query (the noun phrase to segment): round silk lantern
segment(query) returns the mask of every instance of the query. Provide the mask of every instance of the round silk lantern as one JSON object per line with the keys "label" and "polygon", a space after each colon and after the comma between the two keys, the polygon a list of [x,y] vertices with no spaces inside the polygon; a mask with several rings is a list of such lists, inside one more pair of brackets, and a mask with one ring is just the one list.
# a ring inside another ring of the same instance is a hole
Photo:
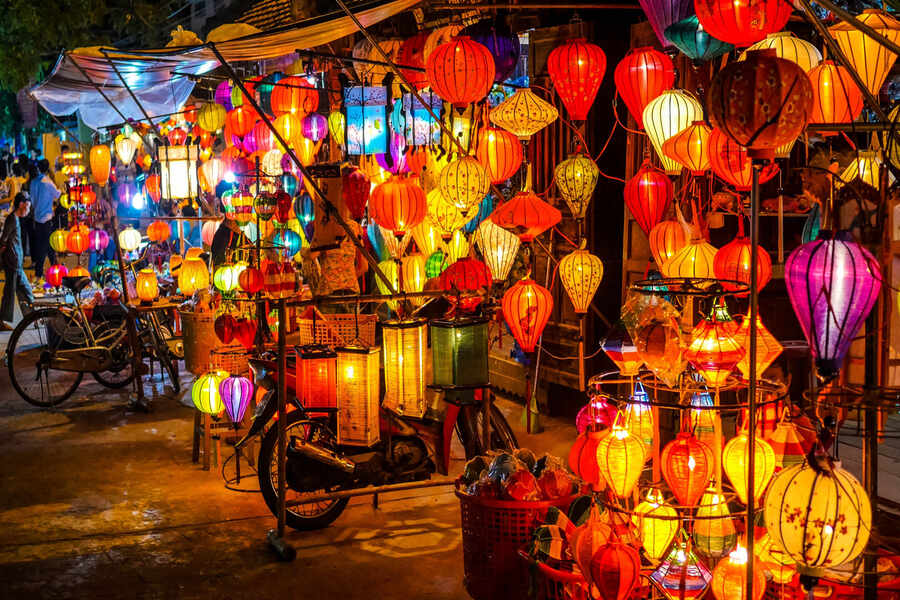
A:
{"label": "round silk lantern", "polygon": [[219,387],[221,383],[228,375],[225,371],[214,371],[205,374],[198,378],[192,386],[191,395],[194,404],[197,409],[204,413],[213,415],[221,413],[224,408],[220,396]]}
{"label": "round silk lantern", "polygon": [[708,33],[718,39],[736,46],[746,46],[763,39],[769,34],[784,29],[792,11],[792,6],[779,0],[695,0],[695,11],[700,23]]}
{"label": "round silk lantern", "polygon": [[227,295],[234,291],[238,285],[239,270],[236,269],[234,265],[224,265],[217,268],[213,275],[213,283],[216,288]]}
{"label": "round silk lantern", "polygon": [[650,248],[658,267],[662,269],[663,265],[688,244],[688,236],[683,225],[677,221],[670,220],[666,221],[662,221],[652,228],[649,236]]}
{"label": "round silk lantern", "polygon": [[704,319],[692,330],[689,345],[683,354],[689,363],[699,372],[710,387],[717,388],[722,387],[737,364],[745,354],[745,350],[734,337],[735,325],[730,316],[726,316],[726,320],[721,318],[714,312],[711,318]]}
{"label": "round silk lantern", "polygon": [[[860,76],[864,84],[873,95],[877,97],[897,57],[895,53],[886,48],[864,33],[856,29],[852,24],[840,21],[828,29],[853,68]],[[856,18],[879,34],[896,43],[900,43],[900,23],[886,12],[878,9],[866,9]]]}
{"label": "round silk lantern", "polygon": [[771,33],[764,39],[748,47],[746,51],[742,53],[738,60],[744,60],[749,52],[768,49],[774,50],[777,57],[790,61],[798,65],[804,72],[808,72],[822,61],[822,53],[812,44],[797,37],[789,31],[780,31],[775,33]]}
{"label": "round silk lantern", "polygon": [[[736,191],[749,191],[752,184],[752,163],[747,149],[732,140],[719,129],[715,128],[709,134],[709,155],[710,165],[714,173],[728,183],[735,187]],[[777,174],[778,168],[774,162],[763,167],[760,172],[760,184],[767,182]]]}
{"label": "round silk lantern", "polygon": [[416,70],[410,69],[401,69],[402,74],[409,82],[413,86],[417,89],[421,89],[428,86],[428,79],[426,74],[423,70],[425,66],[424,57],[424,47],[430,33],[430,31],[423,31],[407,39],[401,44],[397,57],[397,64],[417,68]]}
{"label": "round silk lantern", "polygon": [[499,83],[505,80],[514,70],[519,59],[520,45],[518,36],[510,31],[509,27],[505,25],[504,20],[497,19],[482,21],[469,26],[459,33],[460,35],[469,37],[474,41],[485,46],[493,57],[495,70],[494,82]]}
{"label": "round silk lantern", "polygon": [[89,233],[85,227],[74,226],[68,233],[66,237],[66,250],[71,253],[76,254],[80,254],[86,251],[89,247]]}
{"label": "round silk lantern", "polygon": [[527,277],[516,283],[506,291],[502,299],[502,309],[504,318],[518,344],[524,352],[533,352],[548,320],[554,304],[552,295],[548,290],[531,279]]}
{"label": "round silk lantern", "polygon": [[590,580],[595,588],[601,600],[625,600],[630,597],[640,578],[641,561],[638,552],[632,547],[619,541],[612,541],[600,548],[593,556],[590,563]]}
{"label": "round silk lantern", "polygon": [[485,46],[465,36],[459,36],[437,47],[428,57],[426,64],[427,78],[432,90],[441,98],[456,106],[461,107],[484,98],[493,84],[496,71],[493,56]]}
{"label": "round silk lantern", "polygon": [[693,123],[703,119],[703,108],[694,96],[683,90],[665,90],[646,105],[642,117],[645,130],[662,164],[666,174],[675,175],[680,173],[682,166],[676,161],[668,157],[662,150],[663,144],[669,139]]}
{"label": "round silk lantern", "polygon": [[304,117],[301,123],[301,130],[304,137],[314,142],[318,142],[324,139],[328,133],[327,120],[323,115],[316,113],[312,113]]}
{"label": "round silk lantern", "polygon": [[573,472],[595,488],[599,487],[602,479],[599,470],[597,460],[597,446],[602,439],[609,434],[609,430],[597,431],[588,429],[577,437],[569,453],[568,463]]}
{"label": "round silk lantern", "polygon": [[109,235],[106,231],[99,229],[94,229],[90,231],[88,237],[90,249],[95,252],[101,252],[107,248],[110,240]]}
{"label": "round silk lantern", "polygon": [[168,240],[171,236],[171,228],[165,221],[157,220],[150,224],[147,229],[147,236],[150,241],[155,242],[162,242]]}
{"label": "round silk lantern", "polygon": [[585,218],[586,211],[595,190],[599,175],[599,169],[594,161],[584,154],[579,153],[570,156],[558,164],[554,170],[555,181],[560,194],[567,204],[573,216],[577,219]]}
{"label": "round silk lantern", "polygon": [[432,189],[426,196],[427,210],[428,214],[427,219],[438,234],[445,240],[450,239],[457,230],[459,230],[475,217],[479,210],[479,206],[475,206],[469,212],[464,213],[444,199],[439,189]]}
{"label": "round silk lantern", "polygon": [[703,175],[710,168],[709,149],[709,138],[711,130],[703,121],[696,121],[683,130],[667,140],[662,147],[663,153],[669,158],[674,160],[690,171],[692,175],[697,176]]}
{"label": "round silk lantern", "polygon": [[264,278],[260,270],[254,267],[248,267],[241,271],[238,276],[238,285],[241,290],[250,295],[256,294],[262,290],[264,285]]}
{"label": "round silk lantern", "polygon": [[[741,431],[738,435],[731,439],[725,446],[722,452],[722,466],[741,502],[747,504],[748,499],[749,475],[749,434],[745,431]],[[759,500],[773,475],[775,467],[775,455],[771,446],[761,438],[755,436],[754,445],[754,499]]]}
{"label": "round silk lantern", "polygon": [[855,241],[848,232],[839,232],[829,239],[823,231],[819,240],[801,245],[790,254],[785,265],[785,278],[790,301],[809,345],[819,373],[823,378],[831,378],[837,375],[852,341],[856,336],[873,307],[880,293],[882,276],[879,264],[869,252]]}
{"label": "round silk lantern", "polygon": [[621,499],[629,496],[637,483],[646,461],[647,450],[641,440],[631,434],[627,429],[613,425],[611,432],[600,441],[597,448],[597,460],[600,473],[611,490]]}
{"label": "round silk lantern", "polygon": [[521,243],[518,236],[497,225],[490,219],[485,219],[478,227],[474,237],[475,243],[482,254],[484,261],[488,266],[492,274],[494,281],[505,281],[513,265]]}
{"label": "round silk lantern", "polygon": [[223,379],[219,385],[219,391],[220,399],[229,418],[237,426],[243,419],[253,394],[254,388],[252,382],[246,377],[232,375]]}
{"label": "round silk lantern", "polygon": [[292,113],[286,113],[277,117],[273,123],[276,130],[289,145],[292,145],[295,139],[302,136],[302,120]]}
{"label": "round silk lantern", "polygon": [[[609,429],[618,416],[618,409],[608,403],[608,397],[601,394],[592,394],[587,404],[580,409],[576,416],[575,422],[576,430],[579,434],[589,431],[599,431]],[[596,447],[594,453],[594,459],[596,462]]]}
{"label": "round silk lantern", "polygon": [[[809,119],[811,123],[850,123],[859,117],[863,108],[863,99],[862,94],[846,68],[836,64],[832,61],[827,60],[822,62],[807,73],[811,83],[813,92],[813,101]],[[837,135],[837,132],[821,132],[821,135]]]}
{"label": "round silk lantern", "polygon": [[696,514],[692,534],[695,549],[704,556],[715,559],[725,557],[734,547],[737,540],[737,534],[734,522],[723,495],[715,484],[711,484],[700,499]]}
{"label": "round silk lantern", "polygon": [[497,225],[517,235],[523,243],[528,243],[561,220],[561,212],[557,209],[530,191],[520,191],[509,200],[495,209],[489,218]]}
{"label": "round silk lantern", "polygon": [[639,532],[643,547],[649,558],[655,562],[660,560],[665,554],[674,539],[679,527],[678,513],[675,509],[666,504],[659,490],[650,489],[647,494],[646,498],[635,507],[632,519]]}
{"label": "round silk lantern", "polygon": [[668,444],[662,450],[660,461],[663,476],[670,489],[677,499],[680,505],[688,507],[695,506],[698,502],[709,484],[710,479],[715,476],[715,458],[712,450],[706,443],[699,441],[691,432],[681,432]]}
{"label": "round silk lantern", "polygon": [[561,281],[566,292],[573,304],[576,313],[582,314],[586,313],[589,306],[603,277],[603,264],[601,260],[584,249],[586,242],[582,241],[581,247],[561,259],[559,263],[559,272]]}
{"label": "round silk lantern", "polygon": [[[794,140],[801,134],[808,121],[813,99],[812,86],[803,69],[793,62],[776,57],[774,50],[749,51],[745,60],[731,63],[720,71],[712,82],[706,100],[710,123],[740,145],[747,148],[750,157],[773,158],[776,148]],[[784,7],[784,2],[765,0]]]}
{"label": "round silk lantern", "polygon": [[697,15],[693,14],[671,25],[665,29],[665,37],[670,42],[690,59],[697,62],[704,62],[730,52],[734,47],[730,44],[717,39],[710,35],[700,24]]}
{"label": "round silk lantern", "polygon": [[644,233],[649,236],[650,231],[660,222],[665,215],[674,196],[674,187],[670,179],[660,170],[652,166],[646,159],[634,176],[626,184],[624,190],[625,203],[631,213]]}
{"label": "round silk lantern", "polygon": [[105,186],[109,180],[111,164],[111,155],[109,146],[105,144],[99,144],[93,146],[90,151],[89,160],[91,168],[91,173],[96,183],[101,186]]}
{"label": "round silk lantern", "polygon": [[[751,241],[744,235],[743,218],[739,218],[739,232],[736,238],[718,250],[714,260],[714,271],[716,279],[738,281],[750,284],[752,264],[752,255]],[[766,250],[759,246],[756,262],[757,266],[757,291],[762,290],[771,278],[771,258]],[[725,283],[723,288],[734,290],[737,286]]]}
{"label": "round silk lantern", "polygon": [[290,76],[279,79],[272,88],[270,99],[270,103],[273,114],[279,116],[283,114],[291,114],[301,118],[317,109],[319,99],[317,90],[313,87],[305,77],[295,76]]}
{"label": "round silk lantern", "polygon": [[51,233],[49,243],[51,248],[55,251],[60,253],[67,252],[67,248],[66,241],[69,231],[65,229],[58,229]]}
{"label": "round silk lantern", "polygon": [[479,141],[476,151],[476,157],[486,169],[492,183],[501,183],[511,178],[518,170],[522,163],[524,156],[521,143],[515,135],[499,128],[485,127],[479,134]]}
{"label": "round silk lantern", "polygon": [[639,129],[643,129],[643,111],[647,104],[663,92],[671,88],[675,78],[674,64],[666,54],[650,47],[641,47],[630,50],[626,55],[617,65],[614,72],[614,79],[617,92],[622,98],[636,122]]}
{"label": "round silk lantern", "polygon": [[470,292],[489,287],[492,281],[490,272],[486,265],[475,258],[463,257],[458,260],[441,272],[440,281],[441,289],[448,291]]}
{"label": "round silk lantern", "polygon": [[665,261],[662,266],[663,274],[667,277],[699,278],[704,279],[714,278],[714,261],[716,249],[702,238],[696,237],[672,256],[669,260]]}
{"label": "round silk lantern", "polygon": [[490,112],[489,118],[492,123],[515,135],[522,141],[527,141],[533,135],[550,124],[558,118],[558,112],[555,107],[535,94],[528,88],[518,88],[514,94],[503,101]]}
{"label": "round silk lantern", "polygon": [[584,121],[594,101],[606,69],[606,55],[600,47],[580,38],[565,43],[553,49],[547,57],[547,69],[553,85],[564,104],[572,120],[576,121]]}
{"label": "round silk lantern", "polygon": [[62,279],[68,275],[68,270],[65,265],[58,263],[60,264],[50,265],[46,271],[46,282],[53,287],[60,287],[62,284]]}
{"label": "round silk lantern", "polygon": [[450,163],[441,172],[439,178],[439,188],[444,199],[463,212],[467,212],[473,207],[478,205],[490,191],[490,178],[485,168],[477,158],[467,156]]}
{"label": "round silk lantern", "polygon": [[424,219],[427,212],[427,206],[424,192],[415,178],[400,175],[394,177],[379,185],[373,190],[369,201],[370,217],[378,224],[386,229],[393,231],[395,236],[401,236]]}
{"label": "round silk lantern", "polygon": [[250,106],[242,106],[229,111],[226,116],[226,124],[233,135],[243,136],[248,134],[253,128],[258,118],[258,114]]}
{"label": "round silk lantern", "polygon": [[713,572],[710,588],[716,600],[762,600],[766,589],[766,579],[762,569],[755,565],[751,571],[753,580],[753,587],[752,598],[748,597],[747,589],[748,585],[748,554],[746,548],[739,544],[729,555],[726,559],[719,562]]}
{"label": "round silk lantern", "polygon": [[183,261],[178,278],[178,286],[184,296],[191,296],[196,291],[209,287],[209,274],[205,262],[199,258],[188,258]]}

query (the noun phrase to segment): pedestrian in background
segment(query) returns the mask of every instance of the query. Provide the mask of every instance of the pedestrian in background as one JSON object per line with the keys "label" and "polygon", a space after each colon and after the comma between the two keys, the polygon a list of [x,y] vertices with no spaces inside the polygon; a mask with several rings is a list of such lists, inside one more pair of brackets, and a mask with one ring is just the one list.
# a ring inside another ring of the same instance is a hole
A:
{"label": "pedestrian in background", "polygon": [[31,206],[27,197],[21,192],[14,198],[12,210],[5,220],[0,238],[0,259],[5,275],[5,280],[2,298],[0,305],[0,330],[7,331],[11,330],[14,317],[14,302],[17,297],[23,316],[29,312],[34,301],[31,285],[26,277],[23,266],[24,253],[22,246],[22,236],[20,224],[20,220],[29,213]]}
{"label": "pedestrian in background", "polygon": [[[34,224],[34,236],[32,242],[32,257],[36,280],[39,285],[43,285],[44,264],[50,249],[49,241],[53,228],[54,204],[61,194],[49,176],[50,166],[48,159],[41,159],[38,163],[39,176],[30,183],[30,197],[33,208]],[[55,257],[51,257],[51,263]]]}

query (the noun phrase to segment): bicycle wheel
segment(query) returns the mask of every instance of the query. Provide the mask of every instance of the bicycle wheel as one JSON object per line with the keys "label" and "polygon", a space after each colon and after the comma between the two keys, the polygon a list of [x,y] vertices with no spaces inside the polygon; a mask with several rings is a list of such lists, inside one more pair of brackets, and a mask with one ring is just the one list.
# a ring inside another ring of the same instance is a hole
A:
{"label": "bicycle wheel", "polygon": [[41,407],[51,407],[60,404],[74,392],[83,378],[83,373],[50,369],[51,358],[57,350],[76,348],[85,344],[86,335],[82,326],[74,317],[56,308],[45,308],[30,313],[17,326],[10,337],[7,353],[8,372],[14,388],[28,403]]}
{"label": "bicycle wheel", "polygon": [[[111,351],[113,362],[106,371],[92,373],[92,377],[99,383],[106,387],[113,389],[121,389],[133,382],[134,376],[132,359],[133,355],[127,336],[122,336],[120,341]],[[108,340],[107,345],[117,337],[121,335],[121,328],[124,324],[116,325],[110,322],[103,322],[94,328],[94,335],[98,344],[104,345],[104,341]]]}

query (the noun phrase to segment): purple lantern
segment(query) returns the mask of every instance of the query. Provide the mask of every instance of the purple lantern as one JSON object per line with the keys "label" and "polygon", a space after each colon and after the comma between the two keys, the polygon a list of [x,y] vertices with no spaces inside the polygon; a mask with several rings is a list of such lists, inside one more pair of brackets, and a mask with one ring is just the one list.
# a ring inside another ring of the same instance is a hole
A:
{"label": "purple lantern", "polygon": [[223,80],[216,88],[214,96],[215,102],[225,107],[226,111],[230,111],[234,109],[231,98],[232,90],[232,86],[230,80]]}
{"label": "purple lantern", "polygon": [[241,138],[240,147],[245,153],[252,154],[260,149],[259,148],[253,129]]}
{"label": "purple lantern", "polygon": [[219,389],[221,400],[230,419],[236,426],[241,422],[248,407],[251,398],[253,394],[253,386],[249,379],[245,377],[231,375],[220,382]]}
{"label": "purple lantern", "polygon": [[694,14],[694,0],[639,0],[639,4],[645,13],[661,45],[665,48],[673,45],[664,35],[666,28]]}
{"label": "purple lantern", "polygon": [[325,137],[328,131],[327,120],[323,115],[316,113],[311,113],[302,119],[302,132],[303,136],[312,141],[317,143]]}
{"label": "purple lantern", "polygon": [[110,240],[108,233],[106,231],[98,229],[92,229],[89,234],[89,249],[95,252],[101,252],[107,248]]}
{"label": "purple lantern", "polygon": [[881,288],[882,277],[879,265],[871,254],[853,239],[849,232],[843,231],[833,234],[823,231],[817,240],[802,245],[791,253],[785,265],[785,277],[789,298],[808,342],[820,376],[829,380],[837,375],[851,343],[875,304]]}
{"label": "purple lantern", "polygon": [[379,154],[376,155],[376,161],[379,166],[393,174],[408,173],[409,169],[405,155],[406,145],[405,137],[401,134],[395,132],[391,134],[389,146],[389,153]]}
{"label": "purple lantern", "polygon": [[495,67],[495,82],[502,82],[512,73],[516,66],[520,52],[520,46],[518,36],[511,32],[505,25],[500,22],[482,21],[466,28],[459,34],[468,36],[473,40],[487,47],[494,59]]}

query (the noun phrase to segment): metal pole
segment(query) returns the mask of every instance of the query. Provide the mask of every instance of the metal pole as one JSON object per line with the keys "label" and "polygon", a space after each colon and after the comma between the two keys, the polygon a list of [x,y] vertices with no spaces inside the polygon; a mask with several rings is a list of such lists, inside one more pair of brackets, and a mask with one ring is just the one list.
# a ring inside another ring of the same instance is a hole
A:
{"label": "metal pole", "polygon": [[112,59],[110,58],[106,49],[100,47],[100,51],[104,56],[118,77],[124,87],[141,112],[154,130],[157,135],[162,139],[162,135],[156,123],[152,119],[129,86],[124,78],[119,71]]}
{"label": "metal pole", "polygon": [[[865,34],[876,42],[895,54],[900,54],[900,46],[888,38],[880,34],[871,27],[860,21],[849,12],[829,0],[816,0],[817,5],[818,4],[842,20]],[[805,7],[809,0],[801,0]]]}
{"label": "metal pole", "polygon": [[437,10],[462,11],[479,10],[599,10],[640,10],[640,5],[622,4],[513,4],[503,3],[499,4],[483,3],[464,3],[458,4],[438,3],[429,5],[430,9]]}
{"label": "metal pole", "polygon": [[[270,543],[279,555],[282,560],[291,561],[296,557],[296,550],[284,540],[286,515],[286,433],[285,428],[287,416],[286,407],[286,349],[285,302],[284,298],[279,298],[277,306],[278,322],[278,360],[277,431],[277,468],[278,472],[277,507],[276,513],[277,521],[277,530],[270,530],[267,536]],[[257,468],[269,468],[265,464]]]}
{"label": "metal pole", "polygon": [[65,56],[72,62],[85,78],[85,79],[104,99],[115,111],[123,120],[126,124],[129,120],[119,109],[117,105],[110,100],[98,83],[94,82],[93,80],[79,64],[68,54]]}
{"label": "metal pole", "polygon": [[220,52],[214,43],[210,42],[208,46],[242,92],[244,97],[252,106],[294,163],[304,176],[304,184],[331,209],[331,214],[342,228],[373,269],[375,274],[379,277],[391,293],[395,292],[392,281],[381,271],[378,263],[365,247],[357,238],[340,212],[331,202],[314,180],[310,172],[301,162],[292,148],[274,126],[271,120],[258,103],[254,96],[248,92],[244,84],[232,67]]}
{"label": "metal pole", "polygon": [[759,179],[762,163],[754,159],[752,165],[751,210],[751,246],[749,351],[748,444],[746,539],[748,557],[746,583],[747,587],[746,598],[752,598],[755,563],[754,554],[755,490],[755,443],[757,379],[757,342],[758,294],[757,288],[758,276],[757,256],[759,251]]}

